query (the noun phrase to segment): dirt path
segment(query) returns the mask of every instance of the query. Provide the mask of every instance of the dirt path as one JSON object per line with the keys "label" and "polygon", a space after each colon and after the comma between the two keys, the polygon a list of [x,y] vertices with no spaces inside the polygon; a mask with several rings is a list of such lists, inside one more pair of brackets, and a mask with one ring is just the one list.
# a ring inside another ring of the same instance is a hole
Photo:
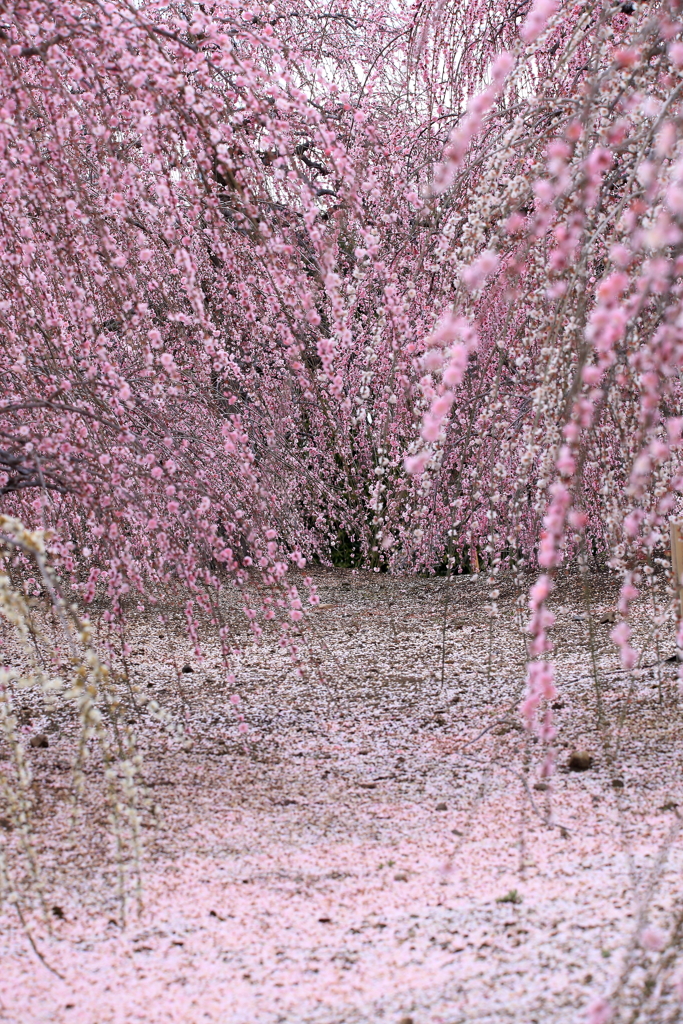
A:
{"label": "dirt path", "polygon": [[[633,681],[620,672],[608,624],[596,624],[593,643],[607,733],[598,731],[599,711],[578,581],[569,578],[554,592],[559,770],[546,790],[539,775],[541,753],[517,724],[525,657],[522,633],[513,628],[515,594],[511,586],[500,595],[500,618],[489,619],[485,581],[393,580],[366,574],[319,573],[321,603],[308,628],[310,670],[300,679],[273,637],[245,647],[237,680],[249,733],[242,740],[228,690],[221,685],[215,648],[199,663],[181,633],[160,635],[156,624],[137,621],[131,641],[139,681],[186,723],[196,742],[189,753],[159,732],[146,746],[144,775],[153,803],[145,831],[145,907],[122,931],[116,923],[114,872],[103,868],[110,841],[98,824],[98,768],[93,766],[87,805],[92,813],[89,845],[65,853],[69,743],[67,724],[26,711],[28,732],[51,728],[49,749],[32,751],[39,806],[39,848],[54,868],[55,937],[42,937],[40,947],[63,981],[37,962],[20,930],[5,916],[0,964],[0,1019],[14,1022],[304,1024],[508,1022],[550,1024],[578,1021],[587,1002],[615,979],[655,863],[665,843],[669,853],[651,902],[651,921],[665,924],[680,893],[681,842],[666,842],[683,802],[681,720],[669,637],[657,651],[648,635],[653,614],[644,604],[636,609],[635,643],[644,646],[644,668]],[[606,577],[591,578],[595,607],[610,608],[615,593]],[[582,773],[566,770],[567,757],[574,748],[590,751],[594,766]],[[195,671],[182,675],[183,701],[168,665],[170,649]],[[662,1002],[647,1021],[668,1020]],[[644,970],[655,954],[643,954]]]}

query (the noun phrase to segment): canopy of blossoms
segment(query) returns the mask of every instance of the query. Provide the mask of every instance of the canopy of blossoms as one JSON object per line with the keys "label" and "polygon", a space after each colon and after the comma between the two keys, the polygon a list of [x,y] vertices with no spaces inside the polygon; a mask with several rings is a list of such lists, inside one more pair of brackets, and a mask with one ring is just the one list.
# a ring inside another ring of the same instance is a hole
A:
{"label": "canopy of blossoms", "polygon": [[[683,242],[683,31],[677,3],[559,0],[390,3],[377,0],[287,3],[7,0],[0,15],[0,496],[14,565],[28,567],[42,543],[61,580],[85,605],[102,596],[117,622],[131,599],[154,602],[161,588],[180,587],[191,636],[200,611],[211,615],[230,652],[218,596],[225,585],[238,586],[254,633],[275,618],[295,658],[306,602],[318,600],[310,580],[287,572],[317,559],[392,571],[487,568],[493,587],[500,568],[542,570],[530,593],[529,677],[522,717],[549,745],[555,732],[547,705],[554,692],[546,606],[554,569],[567,560],[607,562],[624,577],[614,638],[626,669],[635,664],[627,617],[640,583],[662,561],[680,490]],[[30,594],[50,587],[46,570],[23,581]]]}
{"label": "canopy of blossoms", "polygon": [[0,221],[2,368],[0,479],[5,510],[51,531],[50,550],[87,600],[104,579],[111,599],[174,575],[198,595],[229,574],[281,579],[288,560],[329,559],[345,543],[358,564],[389,567],[466,565],[474,548],[487,564],[513,559],[550,568],[582,546],[619,564],[655,553],[679,486],[680,271],[683,164],[679,150],[683,46],[671,6],[538,2],[525,13],[507,4],[388,4],[286,5],[22,2],[5,5],[0,37]]}

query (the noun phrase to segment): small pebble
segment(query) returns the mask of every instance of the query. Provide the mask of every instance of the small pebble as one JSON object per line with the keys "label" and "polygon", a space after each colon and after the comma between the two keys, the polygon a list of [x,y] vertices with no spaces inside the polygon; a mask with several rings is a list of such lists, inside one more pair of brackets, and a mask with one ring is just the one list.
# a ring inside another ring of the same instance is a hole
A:
{"label": "small pebble", "polygon": [[194,671],[192,667],[188,664],[186,664],[181,668],[182,673],[193,673]]}
{"label": "small pebble", "polygon": [[587,751],[573,751],[568,758],[568,766],[571,771],[580,772],[585,771],[591,768],[593,764],[593,757]]}
{"label": "small pebble", "polygon": [[447,809],[447,805],[445,802],[441,801],[442,802],[437,803],[435,809],[438,811],[446,811]]}
{"label": "small pebble", "polygon": [[48,737],[44,734],[37,734],[30,739],[30,746],[34,748],[49,748],[49,742]]}

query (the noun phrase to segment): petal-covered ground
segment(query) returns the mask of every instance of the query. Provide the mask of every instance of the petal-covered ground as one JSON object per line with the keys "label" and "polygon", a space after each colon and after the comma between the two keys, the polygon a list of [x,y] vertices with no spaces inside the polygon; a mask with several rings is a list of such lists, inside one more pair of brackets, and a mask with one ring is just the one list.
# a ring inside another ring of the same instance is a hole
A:
{"label": "petal-covered ground", "polygon": [[[681,894],[677,804],[683,806],[681,726],[671,624],[656,644],[651,604],[636,607],[634,637],[644,652],[634,677],[621,671],[608,624],[596,620],[613,605],[615,590],[605,576],[590,577],[595,624],[585,622],[585,596],[575,577],[562,581],[554,594],[557,677],[557,771],[548,784],[539,775],[544,751],[521,727],[517,706],[524,687],[525,648],[513,584],[501,588],[498,617],[490,618],[490,595],[483,578],[398,580],[339,571],[318,574],[321,604],[309,617],[304,675],[297,675],[274,635],[254,645],[236,625],[243,650],[236,683],[249,732],[242,734],[211,636],[204,637],[205,660],[196,660],[180,626],[135,619],[129,640],[136,676],[194,737],[189,752],[152,722],[139,721],[148,802],[145,814],[142,910],[132,907],[121,928],[112,847],[99,797],[103,772],[95,757],[88,771],[83,822],[70,837],[69,764],[72,742],[66,717],[45,714],[25,696],[24,725],[27,735],[47,732],[49,748],[31,750],[36,796],[36,845],[47,873],[52,937],[36,917],[32,933],[46,964],[40,962],[9,910],[1,920],[0,1019],[12,1022],[190,1024],[365,1024],[369,1022],[562,1024],[581,1020],[592,998],[615,987],[631,942],[649,922],[666,934]],[[659,953],[639,951],[621,999],[636,999]],[[677,1010],[666,990],[643,1021],[674,1021]],[[569,771],[568,756],[579,749],[594,759],[587,771]],[[16,837],[0,828],[0,840],[10,854]],[[177,675],[170,662],[194,669]]]}

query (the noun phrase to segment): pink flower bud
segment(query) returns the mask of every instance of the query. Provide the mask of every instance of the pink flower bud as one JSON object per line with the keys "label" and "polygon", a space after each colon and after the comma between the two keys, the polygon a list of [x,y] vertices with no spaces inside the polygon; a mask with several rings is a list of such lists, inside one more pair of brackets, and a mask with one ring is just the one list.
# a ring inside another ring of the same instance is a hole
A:
{"label": "pink flower bud", "polygon": [[499,259],[497,255],[494,251],[489,249],[484,251],[475,262],[461,271],[461,277],[466,287],[469,291],[475,291],[479,290],[489,276],[497,270],[499,265]]}
{"label": "pink flower bud", "polygon": [[669,58],[676,67],[683,67],[683,42],[675,42],[670,44],[668,51]]}
{"label": "pink flower bud", "polygon": [[558,10],[558,5],[557,0],[534,0],[531,8],[520,30],[520,36],[525,42],[530,43],[534,41],[541,35],[545,28],[549,19]]}

